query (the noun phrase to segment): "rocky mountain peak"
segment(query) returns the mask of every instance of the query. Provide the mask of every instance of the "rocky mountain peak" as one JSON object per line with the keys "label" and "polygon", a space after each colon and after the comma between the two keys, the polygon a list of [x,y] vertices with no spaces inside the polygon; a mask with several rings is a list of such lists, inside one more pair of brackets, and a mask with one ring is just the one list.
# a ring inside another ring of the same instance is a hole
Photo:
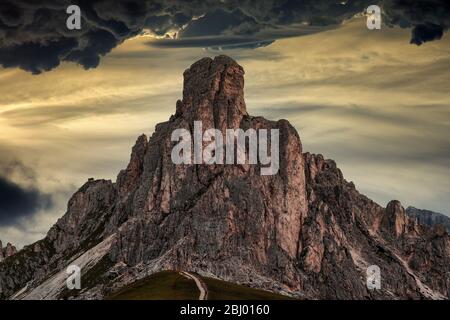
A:
{"label": "rocky mountain peak", "polygon": [[2,261],[7,258],[17,253],[17,250],[15,246],[8,242],[5,248],[3,248],[1,240],[0,241],[0,261]]}
{"label": "rocky mountain peak", "polygon": [[128,192],[136,183],[142,172],[143,168],[143,159],[148,147],[148,139],[146,135],[142,134],[136,141],[135,145],[133,146],[129,164],[126,169],[120,172],[117,178],[117,185],[119,193],[122,194]]}
{"label": "rocky mountain peak", "polygon": [[404,233],[406,229],[405,229],[408,222],[407,216],[405,210],[401,204],[399,200],[391,200],[387,205],[384,216],[382,220],[382,226],[397,238]]}
{"label": "rocky mountain peak", "polygon": [[195,63],[188,69],[184,73],[183,98],[177,102],[176,116],[181,116],[191,121],[201,120],[205,128],[216,128],[220,129],[231,128],[237,128],[243,116],[247,114],[244,98],[244,69],[231,58],[222,55],[218,56],[213,59],[207,57],[200,60]]}
{"label": "rocky mountain peak", "polygon": [[5,257],[9,257],[15,254],[16,252],[17,254],[17,250],[15,246],[8,242],[6,247],[5,250]]}

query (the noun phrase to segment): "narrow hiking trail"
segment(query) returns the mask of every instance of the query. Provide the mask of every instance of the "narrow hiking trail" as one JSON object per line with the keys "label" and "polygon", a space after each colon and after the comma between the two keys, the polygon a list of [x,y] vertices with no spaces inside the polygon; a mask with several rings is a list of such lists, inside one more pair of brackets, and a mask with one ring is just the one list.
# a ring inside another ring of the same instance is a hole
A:
{"label": "narrow hiking trail", "polygon": [[202,280],[195,275],[191,273],[185,271],[181,271],[180,274],[185,277],[195,281],[196,284],[200,292],[199,300],[207,300],[208,293],[206,285]]}

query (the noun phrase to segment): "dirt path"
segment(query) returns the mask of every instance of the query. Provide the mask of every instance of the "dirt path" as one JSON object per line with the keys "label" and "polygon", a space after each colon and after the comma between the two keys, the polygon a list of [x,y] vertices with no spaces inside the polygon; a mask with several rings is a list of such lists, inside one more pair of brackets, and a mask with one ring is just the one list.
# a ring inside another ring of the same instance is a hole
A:
{"label": "dirt path", "polygon": [[191,273],[183,271],[181,271],[180,274],[185,277],[195,281],[196,284],[200,292],[199,300],[207,300],[208,293],[206,284],[198,277],[195,275]]}

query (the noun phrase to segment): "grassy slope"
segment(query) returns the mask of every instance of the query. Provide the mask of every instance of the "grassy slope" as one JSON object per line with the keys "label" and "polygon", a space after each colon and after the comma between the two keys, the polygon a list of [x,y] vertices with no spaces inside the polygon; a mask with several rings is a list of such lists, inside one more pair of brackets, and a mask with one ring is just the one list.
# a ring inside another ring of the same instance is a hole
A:
{"label": "grassy slope", "polygon": [[228,282],[210,278],[202,277],[203,281],[206,283],[208,290],[208,299],[211,300],[279,300],[290,299],[289,297],[273,293],[268,291],[260,290]]}
{"label": "grassy slope", "polygon": [[[107,299],[120,300],[177,300],[182,299],[197,300],[199,296],[199,292],[194,281],[184,277],[177,272],[171,271],[164,271],[152,275],[136,282],[123,288],[119,291],[107,297]],[[261,290],[254,289],[239,285],[215,279],[207,278],[202,278],[207,285],[208,289],[208,300],[266,300],[289,299],[288,297]]]}
{"label": "grassy slope", "polygon": [[184,299],[193,300],[198,300],[199,294],[195,281],[188,279],[176,272],[170,271],[164,271],[152,275],[144,279],[138,281],[121,289],[121,290],[106,298],[116,300],[180,300]]}

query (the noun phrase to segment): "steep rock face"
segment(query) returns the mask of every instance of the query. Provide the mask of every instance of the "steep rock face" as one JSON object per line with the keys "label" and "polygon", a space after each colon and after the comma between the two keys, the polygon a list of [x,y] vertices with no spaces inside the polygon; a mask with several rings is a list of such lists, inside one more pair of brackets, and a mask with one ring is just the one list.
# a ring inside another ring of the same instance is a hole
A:
{"label": "steep rock face", "polygon": [[0,240],[0,262],[9,257],[17,253],[17,250],[15,246],[8,242],[5,248],[3,248],[2,243]]}
{"label": "steep rock face", "polygon": [[[130,204],[133,220],[122,225],[118,233],[118,239],[113,251],[113,257],[129,265],[151,261],[164,255],[165,266],[170,268],[205,269],[224,278],[248,278],[247,268],[267,270],[279,267],[283,259],[294,259],[297,255],[302,218],[306,213],[306,200],[304,170],[301,144],[295,129],[286,121],[273,122],[248,116],[243,97],[243,69],[226,56],[213,59],[202,59],[185,72],[185,82],[182,101],[177,101],[177,112],[169,122],[158,125],[148,144],[148,153],[142,158],[143,168],[140,182],[127,200]],[[172,148],[171,133],[176,129],[183,128],[193,132],[194,121],[202,121],[203,129],[218,128],[225,137],[225,129],[280,129],[280,169],[278,174],[273,176],[260,176],[260,166],[246,164],[238,165],[174,165],[170,157]],[[244,267],[240,269],[232,267],[237,263]]]}
{"label": "steep rock face", "polygon": [[16,247],[11,244],[12,243],[7,243],[7,245],[5,249],[5,253],[4,254],[5,258],[13,255],[18,252],[17,251]]}
{"label": "steep rock face", "polygon": [[[107,180],[95,180],[91,179],[75,193],[69,201],[67,212],[48,232],[48,238],[53,242],[56,253],[70,254],[70,252],[80,249],[80,244],[85,244],[85,247],[91,247],[94,243],[98,242],[99,236],[104,231],[104,225],[107,220],[114,202],[116,193],[113,183]],[[93,243],[85,243],[90,241]]]}
{"label": "steep rock face", "polygon": [[115,191],[112,181],[90,179],[69,200],[67,212],[49,231],[44,239],[25,247],[9,259],[0,264],[0,297],[7,297],[24,286],[31,288],[40,284],[51,274],[68,266],[71,260],[80,255],[89,248],[102,241],[105,222],[108,220]]}
{"label": "steep rock face", "polygon": [[396,238],[397,238],[404,234],[406,230],[407,219],[406,214],[404,209],[399,201],[390,201],[387,206],[381,222],[383,229],[387,231]]}
{"label": "steep rock face", "polygon": [[[184,74],[183,99],[177,102],[175,114],[166,122],[157,125],[149,140],[144,134],[137,139],[127,168],[119,173],[116,183],[104,180],[89,180],[70,200],[66,214],[52,227],[46,238],[25,248],[0,264],[0,297],[25,298],[61,298],[64,294],[64,269],[74,261],[82,262],[88,285],[77,298],[100,298],[124,285],[157,271],[166,269],[189,270],[226,280],[306,298],[379,299],[418,298],[448,298],[450,285],[448,274],[450,263],[450,242],[448,234],[442,228],[430,229],[407,217],[400,203],[392,200],[385,209],[358,192],[353,183],[346,181],[334,161],[302,151],[301,141],[296,131],[286,120],[272,121],[248,115],[244,99],[244,70],[231,58],[220,56],[214,59],[204,58],[193,64]],[[194,121],[202,121],[202,131],[215,127],[225,136],[227,129],[278,129],[280,134],[280,169],[273,175],[261,175],[261,164],[174,164],[170,155],[176,142],[171,140],[172,131],[183,128],[194,134]],[[366,269],[373,264],[380,267],[383,287],[379,290],[369,290],[366,285]]]}
{"label": "steep rock face", "polygon": [[439,224],[443,225],[447,230],[447,232],[450,232],[450,217],[447,216],[441,213],[435,212],[428,210],[420,209],[414,208],[416,207],[409,206],[405,211],[408,216],[414,219],[417,219],[417,222],[423,225],[427,225],[428,226],[433,227]]}
{"label": "steep rock face", "polygon": [[[444,232],[439,234],[404,217],[404,210],[398,201],[391,201],[385,209],[358,192],[353,183],[345,181],[340,171],[333,160],[324,160],[322,156],[305,153],[309,211],[303,227],[300,260],[311,286],[307,291],[314,292],[313,297],[350,299],[357,298],[384,299],[407,298],[417,299],[425,297],[435,299],[448,298],[450,285],[448,277],[438,277],[437,272],[448,275],[449,249],[449,236]],[[377,265],[381,272],[381,290],[368,290],[366,283],[366,269],[372,265]]]}
{"label": "steep rock face", "polygon": [[121,171],[117,177],[116,188],[119,194],[125,195],[133,189],[137,184],[142,173],[143,169],[143,159],[145,154],[147,150],[148,143],[147,136],[143,134],[137,140],[135,145],[132,149],[131,159],[126,169]]}

